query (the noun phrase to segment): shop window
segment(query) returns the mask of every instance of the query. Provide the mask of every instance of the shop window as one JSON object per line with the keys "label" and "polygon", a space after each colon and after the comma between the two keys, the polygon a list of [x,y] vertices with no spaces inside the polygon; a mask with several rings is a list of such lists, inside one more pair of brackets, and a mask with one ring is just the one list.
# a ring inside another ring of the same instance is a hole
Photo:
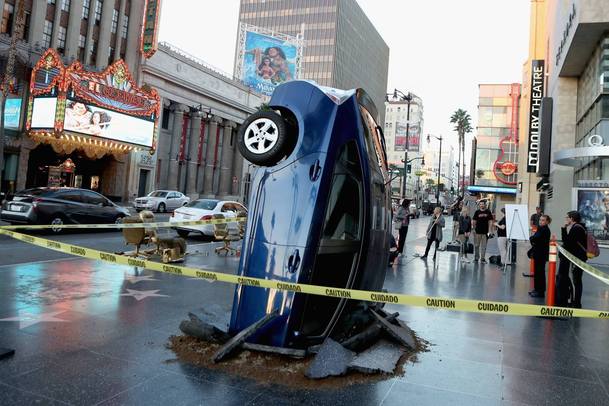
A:
{"label": "shop window", "polygon": [[5,2],[3,11],[1,24],[0,29],[0,33],[6,33],[10,35],[12,30],[14,15],[14,6]]}
{"label": "shop window", "polygon": [[69,12],[71,1],[72,0],[62,0],[61,5],[61,10],[68,12]]}

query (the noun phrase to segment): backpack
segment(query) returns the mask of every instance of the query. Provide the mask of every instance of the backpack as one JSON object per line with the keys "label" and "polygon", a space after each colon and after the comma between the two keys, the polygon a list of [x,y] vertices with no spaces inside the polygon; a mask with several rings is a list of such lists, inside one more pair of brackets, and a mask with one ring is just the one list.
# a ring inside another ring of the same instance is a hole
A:
{"label": "backpack", "polygon": [[594,236],[592,232],[587,232],[587,256],[589,259],[598,257],[600,254],[600,250],[597,241]]}

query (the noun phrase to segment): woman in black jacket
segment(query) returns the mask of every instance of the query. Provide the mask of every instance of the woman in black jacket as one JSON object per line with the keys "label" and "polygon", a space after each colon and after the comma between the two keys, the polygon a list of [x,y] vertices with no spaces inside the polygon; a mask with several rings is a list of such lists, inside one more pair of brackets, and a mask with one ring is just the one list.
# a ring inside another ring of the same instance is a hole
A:
{"label": "woman in black jacket", "polygon": [[530,296],[535,297],[544,298],[546,287],[546,274],[545,269],[549,256],[549,246],[551,237],[551,233],[549,226],[551,219],[548,215],[542,215],[539,220],[539,225],[535,233],[530,238],[530,242],[532,246],[530,252],[530,256],[534,261],[534,290],[528,292]]}
{"label": "woman in black jacket", "polygon": [[[574,292],[570,306],[576,308],[581,308],[582,284],[582,278],[583,270],[576,266],[572,266],[571,262],[561,254],[557,280],[557,296],[556,305],[564,307],[569,306],[568,299],[570,298],[571,282],[569,275],[569,269],[572,269]],[[561,230],[563,245],[564,249],[582,261],[587,262],[587,231],[585,227],[581,222],[581,215],[576,211],[571,211],[567,213],[565,225]]]}

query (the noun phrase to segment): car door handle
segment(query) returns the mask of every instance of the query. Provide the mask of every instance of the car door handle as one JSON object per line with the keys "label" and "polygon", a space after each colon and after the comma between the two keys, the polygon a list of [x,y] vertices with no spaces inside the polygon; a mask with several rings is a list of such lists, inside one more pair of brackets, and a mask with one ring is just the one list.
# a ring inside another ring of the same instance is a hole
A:
{"label": "car door handle", "polygon": [[321,167],[319,161],[319,159],[317,159],[314,164],[311,165],[310,169],[310,173],[309,173],[311,182],[312,181],[316,181],[319,177],[321,171]]}
{"label": "car door handle", "polygon": [[299,251],[297,248],[289,258],[288,261],[288,265],[287,267],[289,272],[292,273],[296,272],[300,264],[300,260]]}

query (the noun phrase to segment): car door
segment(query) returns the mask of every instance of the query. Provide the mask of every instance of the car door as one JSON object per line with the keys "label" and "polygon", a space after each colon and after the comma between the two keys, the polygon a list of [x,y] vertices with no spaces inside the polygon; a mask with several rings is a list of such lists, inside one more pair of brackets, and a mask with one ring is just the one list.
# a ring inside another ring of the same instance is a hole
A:
{"label": "car door", "polygon": [[[56,199],[62,203],[60,209],[68,222],[73,223],[86,223],[88,212],[88,208],[80,191],[76,189],[72,190],[66,190],[57,195]],[[49,213],[47,215],[51,216],[55,213]],[[58,205],[57,209],[59,209]]]}
{"label": "car door", "polygon": [[179,207],[180,201],[178,192],[169,192],[166,199],[167,205],[168,210],[173,210]]}
{"label": "car door", "polygon": [[82,191],[82,193],[85,203],[88,207],[89,213],[87,222],[91,224],[96,224],[113,223],[116,216],[116,211],[114,207],[104,196],[92,191]]}
{"label": "car door", "polygon": [[179,197],[178,200],[179,202],[178,207],[182,207],[183,206],[188,202],[188,197],[181,193],[178,193]]}

